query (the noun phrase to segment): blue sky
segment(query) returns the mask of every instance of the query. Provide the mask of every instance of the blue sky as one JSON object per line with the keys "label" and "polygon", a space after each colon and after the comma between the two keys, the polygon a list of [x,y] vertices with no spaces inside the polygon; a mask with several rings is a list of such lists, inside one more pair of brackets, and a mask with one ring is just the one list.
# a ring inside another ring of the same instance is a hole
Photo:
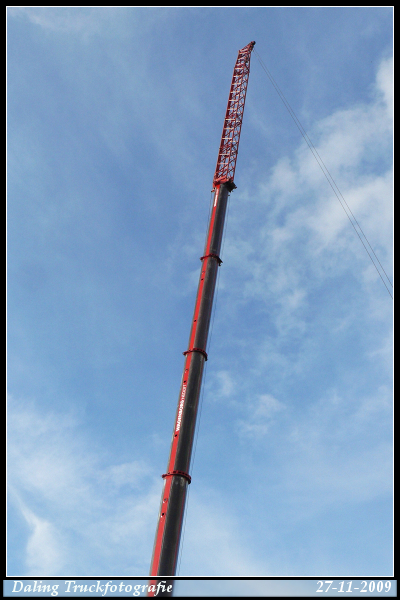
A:
{"label": "blue sky", "polygon": [[[238,50],[252,41],[310,136],[389,275],[392,267],[392,8],[8,8],[8,302],[9,576],[131,576],[148,574],[161,491],[168,454],[207,223],[210,194],[231,77]],[[231,195],[196,447],[179,572],[183,576],[390,576],[392,572],[392,301],[337,200],[287,112],[253,54],[235,182],[238,188]]]}

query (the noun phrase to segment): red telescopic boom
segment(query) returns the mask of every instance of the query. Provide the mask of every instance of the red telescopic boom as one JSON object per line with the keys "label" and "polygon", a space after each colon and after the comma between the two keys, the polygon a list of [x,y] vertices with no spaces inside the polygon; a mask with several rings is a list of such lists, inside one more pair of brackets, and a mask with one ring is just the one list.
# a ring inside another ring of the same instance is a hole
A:
{"label": "red telescopic boom", "polygon": [[235,188],[234,177],[250,67],[250,58],[255,42],[251,42],[239,52],[234,69],[213,183],[214,187],[214,197],[204,252],[201,258],[202,264],[188,347],[184,354],[185,362],[173,432],[170,454],[166,473],[162,475],[164,481],[150,573],[149,596],[162,596],[171,595],[171,580],[161,580],[160,576],[175,576],[186,499],[187,487],[191,482],[189,471],[204,364],[207,359],[206,347],[218,268],[222,262],[219,256],[229,193]]}

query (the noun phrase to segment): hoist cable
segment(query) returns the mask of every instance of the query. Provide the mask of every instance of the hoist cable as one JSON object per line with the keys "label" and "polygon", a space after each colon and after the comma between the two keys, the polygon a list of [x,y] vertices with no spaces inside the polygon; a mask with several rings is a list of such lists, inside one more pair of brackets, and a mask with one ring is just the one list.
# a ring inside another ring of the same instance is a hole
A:
{"label": "hoist cable", "polygon": [[358,227],[386,277],[391,287],[393,286],[386,272],[373,249],[361,227],[343,196],[329,171],[325,165],[314,145],[282,92],[257,52],[253,50],[259,60],[260,64],[289,113],[314,157],[324,175],[347,216],[351,224],[359,238],[379,275],[388,292],[393,300],[393,297],[386,283],[360,235],[340,198],[342,199]]}

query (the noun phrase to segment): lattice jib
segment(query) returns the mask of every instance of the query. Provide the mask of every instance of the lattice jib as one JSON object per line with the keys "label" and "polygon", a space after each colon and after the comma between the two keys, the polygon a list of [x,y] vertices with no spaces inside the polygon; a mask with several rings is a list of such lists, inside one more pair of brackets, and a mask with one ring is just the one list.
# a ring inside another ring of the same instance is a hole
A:
{"label": "lattice jib", "polygon": [[231,180],[233,183],[239,145],[240,135],[250,69],[250,62],[251,52],[256,42],[252,42],[238,52],[238,57],[234,68],[231,86],[221,139],[216,169],[213,182],[215,185]]}

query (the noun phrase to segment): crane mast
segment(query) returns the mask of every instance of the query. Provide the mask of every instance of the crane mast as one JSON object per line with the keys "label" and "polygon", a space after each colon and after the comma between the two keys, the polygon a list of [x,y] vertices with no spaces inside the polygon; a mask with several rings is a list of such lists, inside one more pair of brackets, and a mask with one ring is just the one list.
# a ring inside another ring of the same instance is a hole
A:
{"label": "crane mast", "polygon": [[148,588],[153,584],[157,592],[149,591],[149,596],[160,596],[171,595],[164,586],[156,586],[162,576],[175,576],[187,490],[187,486],[192,482],[189,472],[204,365],[208,357],[206,351],[209,328],[218,269],[221,264],[220,253],[227,203],[230,192],[235,189],[234,178],[246,95],[250,69],[250,58],[255,42],[253,41],[239,51],[237,60],[234,68],[213,183],[213,200],[204,252],[201,258],[202,264],[189,340],[188,348],[184,353],[185,361],[173,431],[170,454],[166,473],[162,475],[164,482],[153,552],[150,574],[152,578]]}

